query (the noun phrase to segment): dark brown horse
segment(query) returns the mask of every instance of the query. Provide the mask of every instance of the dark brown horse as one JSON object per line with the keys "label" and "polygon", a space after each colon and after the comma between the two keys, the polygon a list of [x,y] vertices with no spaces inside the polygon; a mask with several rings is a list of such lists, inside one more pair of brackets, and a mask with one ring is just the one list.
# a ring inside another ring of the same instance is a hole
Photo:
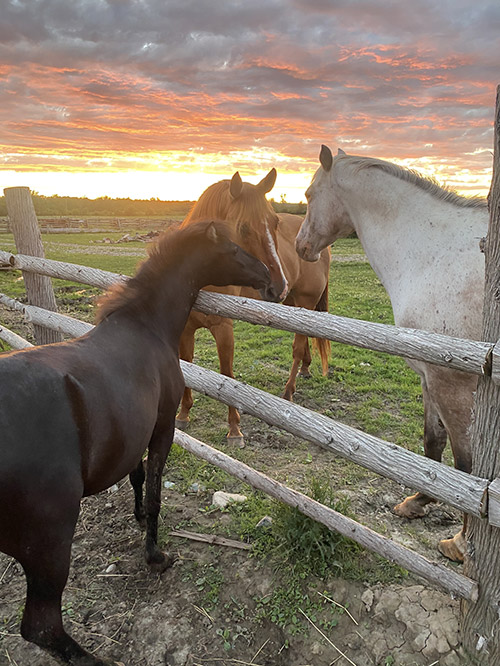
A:
{"label": "dark brown horse", "polygon": [[[268,266],[272,280],[272,287],[261,296],[267,300],[283,300],[285,304],[323,311],[328,310],[328,283],[330,256],[329,249],[324,249],[317,263],[312,264],[299,258],[295,250],[295,239],[302,223],[301,216],[287,214],[277,215],[265,195],[273,188],[276,178],[276,170],[272,169],[258,185],[243,182],[237,172],[230,180],[223,180],[207,188],[181,225],[185,227],[200,219],[212,216],[225,221],[234,241]],[[208,328],[216,340],[221,373],[233,377],[234,336],[232,320],[214,315],[206,315],[192,311],[181,339],[180,355],[183,360],[192,361],[194,353],[195,333],[198,328]],[[291,401],[295,391],[297,373],[308,377],[311,358],[308,337],[296,333],[293,344],[293,364],[282,396]],[[193,401],[190,389],[185,389],[176,423],[177,427],[184,429],[189,421],[189,414]],[[229,440],[243,444],[243,436],[239,427],[240,417],[235,407],[229,407]],[[315,342],[321,358],[323,373],[327,373],[330,342],[318,338]],[[232,286],[217,290],[223,293],[259,297],[256,292]]]}
{"label": "dark brown horse", "polygon": [[[61,599],[68,575],[71,546],[81,498],[106,489],[129,473],[135,494],[135,516],[146,521],[145,561],[154,569],[162,572],[172,561],[156,545],[162,471],[173,439],[175,414],[184,386],[178,358],[179,340],[198,290],[207,285],[240,284],[266,291],[270,284],[268,268],[230,241],[222,223],[203,222],[165,235],[133,279],[114,289],[101,306],[98,324],[90,333],[72,341],[4,354],[0,359],[0,549],[20,562],[27,578],[27,598],[20,630],[24,638],[42,647],[62,663],[78,666],[103,666],[106,662],[89,654],[64,631],[61,614]],[[148,447],[145,508],[143,504],[144,471],[142,457]]]}

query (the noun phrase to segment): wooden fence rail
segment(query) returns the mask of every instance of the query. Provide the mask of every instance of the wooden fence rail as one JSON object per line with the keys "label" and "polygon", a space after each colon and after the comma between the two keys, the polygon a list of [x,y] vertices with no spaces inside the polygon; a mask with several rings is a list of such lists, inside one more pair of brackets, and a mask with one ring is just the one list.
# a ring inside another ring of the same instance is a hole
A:
{"label": "wooden fence rail", "polygon": [[[495,344],[487,342],[466,340],[438,334],[349,318],[245,298],[205,292],[200,292],[193,309],[209,314],[214,314],[289,331],[301,333],[310,337],[320,337],[339,342],[431,363],[479,375],[486,373],[500,380],[500,370],[490,367]],[[37,272],[47,276],[76,281],[105,289],[118,280],[127,280],[127,276],[83,266],[0,251],[0,260],[26,272]]]}
{"label": "wooden fence rail", "polygon": [[[248,484],[287,504],[296,508],[304,514],[343,535],[352,539],[364,547],[376,552],[387,559],[464,599],[474,602],[478,595],[477,583],[469,578],[404,547],[332,509],[323,505],[303,494],[284,485],[262,473],[210,446],[176,429],[174,437],[176,444],[200,458],[236,477]],[[17,349],[32,345],[20,337],[2,327],[0,331],[0,337]],[[90,330],[93,326],[77,320],[83,333]],[[218,377],[217,373],[201,369],[204,377]],[[183,371],[186,376],[186,371],[191,364],[183,363]],[[34,307],[35,312],[41,310]],[[49,320],[52,325],[54,320]]]}
{"label": "wooden fence rail", "polygon": [[29,342],[14,332],[4,326],[0,325],[0,338],[8,344],[11,348],[16,349],[22,349],[34,346]]}

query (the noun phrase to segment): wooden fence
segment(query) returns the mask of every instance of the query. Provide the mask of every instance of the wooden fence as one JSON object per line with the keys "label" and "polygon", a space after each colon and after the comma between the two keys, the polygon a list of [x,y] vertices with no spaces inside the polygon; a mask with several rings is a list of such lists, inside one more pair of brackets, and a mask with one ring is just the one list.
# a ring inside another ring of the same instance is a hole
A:
{"label": "wooden fence", "polygon": [[[242,383],[187,363],[181,362],[186,383],[189,387],[235,407],[355,462],[374,472],[432,496],[474,516],[485,517],[497,498],[488,501],[489,480],[470,475],[412,452]],[[495,344],[467,340],[342,317],[245,298],[201,292],[194,306],[197,310],[291,331],[400,355],[478,374],[491,370],[491,359]],[[118,281],[128,280],[126,276],[78,265],[0,251],[0,259],[17,269],[105,288]],[[0,293],[0,303],[21,312],[32,324],[72,336],[82,335],[92,328],[90,324],[35,306],[22,304]],[[441,571],[438,580],[432,575],[433,580],[447,588],[448,577]],[[411,562],[406,558],[404,566],[414,572]],[[474,596],[476,589],[472,586],[466,596]]]}
{"label": "wooden fence", "polygon": [[[181,366],[187,386],[262,419],[266,422],[346,457],[374,471],[412,487],[434,493],[436,497],[466,511],[481,515],[487,482],[418,455],[287,401],[245,384],[181,360]],[[174,441],[184,448],[257,488],[297,508],[307,515],[400,565],[462,598],[473,601],[478,597],[477,584],[468,578],[440,564],[431,561],[329,508],[324,506],[185,434],[176,430]],[[28,321],[73,336],[83,335],[93,328],[91,324],[33,306],[24,305],[2,294],[0,303],[22,312]],[[10,344],[18,349],[28,345],[17,335],[18,340],[10,338]],[[466,494],[457,493],[457,487],[466,487]]]}
{"label": "wooden fence", "polygon": [[[191,364],[180,362],[187,386],[310,441],[388,478],[431,495],[471,515],[482,518],[500,515],[496,496],[489,497],[490,480],[467,474],[340,423],[248,385]],[[250,322],[342,342],[427,361],[477,374],[491,373],[494,344],[460,339],[347,318],[243,298],[202,292],[193,307],[201,312],[210,312]],[[429,581],[470,602],[476,602],[479,593],[477,582],[394,542],[262,474],[177,430],[175,440],[177,444],[276,498],[296,507],[304,513]],[[24,272],[65,279],[103,288],[128,277],[98,269],[19,254],[0,251],[0,261]],[[0,303],[19,312],[34,325],[75,337],[90,331],[92,325],[40,307],[22,304],[0,293]],[[1,326],[0,336],[16,349],[30,344]],[[497,504],[498,510],[491,512],[491,504]]]}
{"label": "wooden fence", "polygon": [[[432,496],[472,515],[484,518],[487,508],[488,480],[464,473],[326,417],[240,382],[185,362],[181,362],[186,383],[189,387],[237,408],[357,463],[379,474]],[[263,325],[301,332],[314,337],[320,336],[365,347],[369,345],[371,331],[377,349],[390,353],[403,353],[412,357],[478,373],[484,372],[494,344],[469,341],[320,313],[245,298],[202,292],[196,302],[194,308],[206,312],[213,312]],[[473,600],[477,597],[477,586],[475,582],[390,541],[361,525],[337,516],[334,524],[330,520],[327,524],[419,575],[466,599]],[[106,271],[56,261],[0,252],[0,259],[16,268],[105,288],[127,277]],[[22,304],[4,295],[0,295],[0,303],[21,312],[34,325],[43,326],[71,336],[81,335],[93,328],[90,324],[34,306]],[[188,441],[177,432],[176,439],[182,445]],[[209,459],[216,464],[217,457],[212,448]],[[302,501],[298,506],[305,506],[307,502]],[[286,496],[290,489],[283,489]],[[248,473],[245,479],[251,483]]]}
{"label": "wooden fence", "polygon": [[[83,219],[79,217],[64,216],[50,217],[38,217],[38,223],[41,234],[51,234],[106,233],[120,231],[129,231],[144,228],[144,226],[153,224],[156,229],[163,229],[174,223],[178,222],[183,216],[171,217],[166,217],[163,219],[155,219],[152,223],[151,219],[143,216],[125,217],[106,217],[102,216]],[[0,217],[0,234],[12,233],[11,225],[8,217],[4,216]]]}

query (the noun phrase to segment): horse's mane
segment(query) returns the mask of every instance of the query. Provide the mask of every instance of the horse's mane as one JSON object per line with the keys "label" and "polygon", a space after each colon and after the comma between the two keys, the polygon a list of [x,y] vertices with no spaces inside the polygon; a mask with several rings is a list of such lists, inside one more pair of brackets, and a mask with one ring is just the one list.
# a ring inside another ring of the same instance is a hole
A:
{"label": "horse's mane", "polygon": [[369,168],[376,168],[381,170],[404,181],[412,184],[443,201],[465,208],[480,208],[487,207],[487,200],[481,196],[465,197],[460,195],[450,188],[441,186],[435,178],[421,175],[418,171],[400,166],[394,163],[375,158],[351,155],[339,155],[336,159],[340,161],[346,160],[355,167],[358,171]]}
{"label": "horse's mane", "polygon": [[[148,258],[141,263],[135,275],[126,282],[113,285],[99,301],[96,322],[98,323],[117,310],[126,307],[147,309],[149,301],[154,294],[160,280],[163,279],[166,267],[178,263],[192,247],[194,239],[205,233],[208,226],[213,220],[203,220],[182,229],[177,223],[168,228],[148,250]],[[227,230],[223,224],[216,222],[218,235],[228,236]]]}
{"label": "horse's mane", "polygon": [[207,188],[193,206],[181,225],[183,228],[201,219],[213,218],[230,222],[237,234],[244,232],[245,225],[251,224],[253,220],[260,221],[267,218],[270,214],[274,214],[274,210],[266,198],[257,192],[256,187],[246,182],[242,183],[241,193],[235,198],[230,195],[231,180],[221,180]]}
{"label": "horse's mane", "polygon": [[231,200],[229,191],[230,187],[230,180],[222,180],[209,186],[192,206],[188,214],[181,224],[182,229],[187,226],[198,220],[213,217],[220,219],[225,219],[227,215],[228,210]]}

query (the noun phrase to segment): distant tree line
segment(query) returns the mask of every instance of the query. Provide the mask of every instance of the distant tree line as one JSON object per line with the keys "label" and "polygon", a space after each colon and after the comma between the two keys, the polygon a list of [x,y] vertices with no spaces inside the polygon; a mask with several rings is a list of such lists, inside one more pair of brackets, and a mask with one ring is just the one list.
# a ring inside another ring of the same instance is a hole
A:
{"label": "distant tree line", "polygon": [[296,203],[289,203],[282,197],[281,201],[277,203],[274,199],[270,199],[270,202],[277,213],[290,213],[300,215],[305,215],[306,213],[307,206],[304,202]]}
{"label": "distant tree line", "polygon": [[[183,218],[188,212],[193,202],[187,201],[164,201],[157,198],[153,198],[146,200],[136,200],[128,198],[118,198],[102,197],[91,199],[85,197],[47,196],[32,192],[32,197],[36,214],[43,217],[128,217],[143,217],[158,216]],[[283,198],[280,202],[270,200],[277,213],[287,212],[304,215],[306,210],[306,205],[302,203],[297,204],[287,203]],[[4,195],[0,199],[0,216],[7,216],[7,211]]]}
{"label": "distant tree line", "polygon": [[[114,217],[127,216],[138,217],[161,216],[184,217],[190,209],[192,202],[186,201],[165,201],[155,198],[147,200],[135,200],[128,198],[111,198],[106,196],[95,199],[54,195],[50,196],[44,196],[32,191],[32,198],[36,214],[43,217],[63,217],[67,216],[76,217]],[[7,216],[5,197],[0,197],[0,216]]]}

